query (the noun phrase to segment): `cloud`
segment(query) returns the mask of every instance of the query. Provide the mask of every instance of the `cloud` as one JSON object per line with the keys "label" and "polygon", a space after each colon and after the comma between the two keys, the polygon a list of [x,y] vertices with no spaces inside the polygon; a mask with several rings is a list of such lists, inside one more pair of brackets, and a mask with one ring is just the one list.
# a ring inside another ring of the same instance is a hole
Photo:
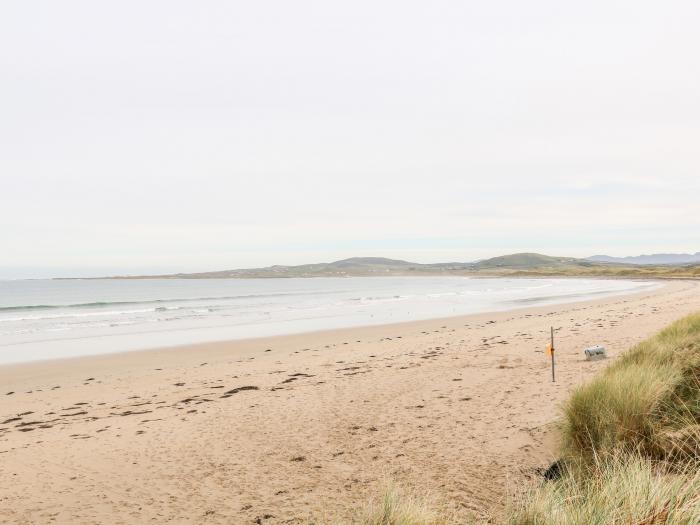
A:
{"label": "cloud", "polygon": [[4,149],[0,162],[0,212],[3,267],[72,269],[159,268],[169,271],[312,261],[362,254],[384,254],[416,260],[471,259],[509,251],[534,250],[564,255],[615,254],[661,251],[698,251],[700,223],[697,213],[700,70],[692,66],[700,40],[694,24],[700,9],[695,2],[673,2],[662,7],[631,2],[592,2],[577,6],[551,2],[356,2],[342,6],[321,2],[208,3],[205,7],[174,1],[107,5],[84,2],[12,4],[0,20],[0,136]]}

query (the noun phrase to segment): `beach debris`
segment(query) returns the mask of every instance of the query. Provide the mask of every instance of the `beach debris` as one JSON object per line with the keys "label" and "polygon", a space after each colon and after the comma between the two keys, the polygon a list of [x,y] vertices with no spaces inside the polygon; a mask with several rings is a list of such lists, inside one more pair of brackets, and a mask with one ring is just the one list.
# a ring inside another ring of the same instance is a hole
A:
{"label": "beach debris", "polygon": [[255,386],[241,386],[243,387],[238,387],[225,392],[221,397],[224,398],[230,397],[232,395],[242,391],[255,390],[259,390],[259,387]]}
{"label": "beach debris", "polygon": [[602,359],[606,358],[606,350],[604,346],[598,345],[587,347],[584,351],[585,356],[587,361],[594,360]]}
{"label": "beach debris", "polygon": [[16,425],[16,427],[24,427],[38,425],[46,423],[45,421],[31,421],[27,422],[22,422]]}
{"label": "beach debris", "polygon": [[110,413],[110,415],[116,416],[120,416],[125,417],[123,416],[137,415],[149,413],[153,412],[151,411],[153,410],[134,411],[129,410],[119,413]]}
{"label": "beach debris", "polygon": [[546,469],[537,469],[538,473],[547,481],[553,481],[558,479],[562,476],[564,468],[564,463],[560,459],[555,461]]}

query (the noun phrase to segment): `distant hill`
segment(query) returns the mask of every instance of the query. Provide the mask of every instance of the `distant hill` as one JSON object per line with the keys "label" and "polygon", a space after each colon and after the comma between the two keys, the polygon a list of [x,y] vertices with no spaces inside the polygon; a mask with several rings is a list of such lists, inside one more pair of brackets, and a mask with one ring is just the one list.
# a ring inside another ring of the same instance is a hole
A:
{"label": "distant hill", "polygon": [[644,265],[563,257],[557,257],[534,253],[516,253],[473,262],[420,263],[377,257],[355,257],[327,263],[318,263],[299,265],[277,265],[259,268],[236,269],[210,272],[135,276],[114,276],[113,279],[191,279],[236,278],[240,279],[259,278],[293,278],[371,276],[445,275],[484,276],[566,276],[577,277],[590,276],[655,278],[700,278],[700,263],[695,265],[648,264]]}
{"label": "distant hill", "polygon": [[611,263],[639,265],[669,265],[692,264],[696,264],[700,263],[700,251],[693,254],[671,254],[665,253],[634,256],[618,257],[613,257],[605,255],[595,255],[587,258],[586,260],[594,262]]}
{"label": "distant hill", "polygon": [[350,268],[363,267],[367,268],[388,267],[409,267],[414,266],[418,263],[413,263],[401,260],[397,260],[379,257],[354,257],[329,263],[328,264],[329,267],[340,268]]}
{"label": "distant hill", "polygon": [[556,257],[533,253],[517,253],[515,254],[500,256],[480,261],[474,264],[474,269],[495,269],[499,268],[519,270],[546,267],[552,268],[568,266],[586,265],[586,262],[580,259],[564,257]]}
{"label": "distant hill", "polygon": [[143,276],[115,277],[119,278],[186,278],[191,279],[214,278],[261,278],[359,276],[400,275],[409,275],[417,273],[438,274],[473,268],[473,263],[448,263],[424,264],[378,257],[355,257],[327,263],[318,263],[288,266],[280,265],[258,268],[237,269],[197,273]]}

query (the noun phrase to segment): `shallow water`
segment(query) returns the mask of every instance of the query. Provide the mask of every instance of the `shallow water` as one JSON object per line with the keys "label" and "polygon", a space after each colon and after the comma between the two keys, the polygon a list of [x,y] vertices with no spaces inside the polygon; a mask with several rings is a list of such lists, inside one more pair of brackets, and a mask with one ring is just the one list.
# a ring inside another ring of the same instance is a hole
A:
{"label": "shallow water", "polygon": [[270,279],[217,279],[195,280],[182,279],[140,280],[50,280],[0,281],[0,363],[104,353],[210,341],[293,333],[314,330],[417,320],[582,300],[650,289],[658,285],[650,282],[592,279],[529,279],[446,277],[357,277],[352,278]]}

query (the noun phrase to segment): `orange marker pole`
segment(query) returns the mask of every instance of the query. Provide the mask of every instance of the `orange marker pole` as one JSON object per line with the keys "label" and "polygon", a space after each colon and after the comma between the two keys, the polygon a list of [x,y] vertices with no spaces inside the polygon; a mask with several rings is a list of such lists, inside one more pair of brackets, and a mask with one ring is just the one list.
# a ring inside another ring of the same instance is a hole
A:
{"label": "orange marker pole", "polygon": [[555,360],[554,353],[555,349],[554,346],[554,342],[553,327],[551,327],[551,337],[550,348],[552,371],[552,382],[555,382]]}

